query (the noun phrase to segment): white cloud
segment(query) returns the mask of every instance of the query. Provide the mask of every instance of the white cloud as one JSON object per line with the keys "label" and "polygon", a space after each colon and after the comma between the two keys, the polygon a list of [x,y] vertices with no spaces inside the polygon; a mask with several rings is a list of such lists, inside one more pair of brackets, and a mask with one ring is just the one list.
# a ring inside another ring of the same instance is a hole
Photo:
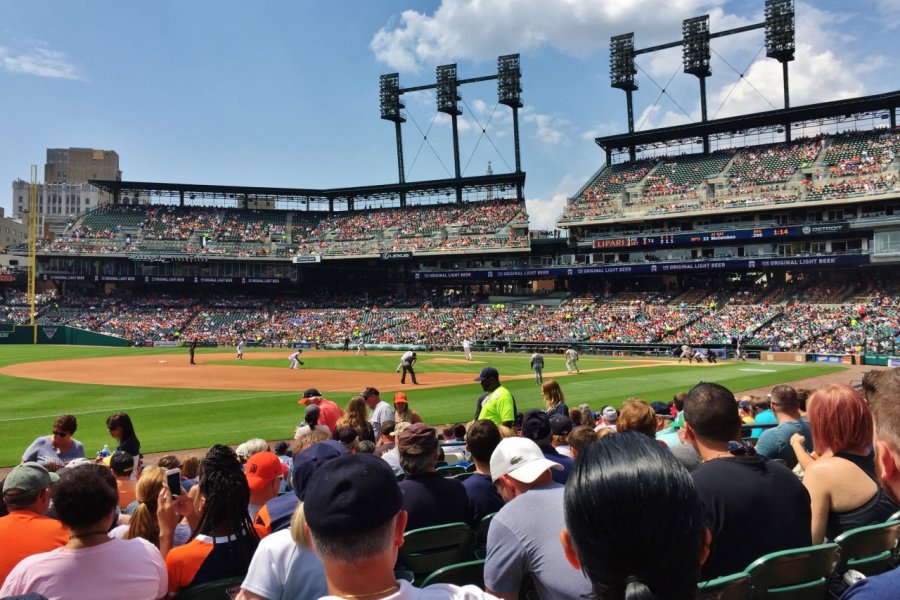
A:
{"label": "white cloud", "polygon": [[584,182],[570,175],[566,175],[559,183],[555,190],[549,198],[531,198],[526,200],[526,205],[529,216],[529,225],[532,230],[551,230],[556,228],[556,221],[566,205],[568,198],[573,195]]}
{"label": "white cloud", "polygon": [[896,0],[878,0],[876,4],[878,8],[872,13],[877,17],[880,24],[887,29],[896,29],[900,24],[900,1]]}
{"label": "white cloud", "polygon": [[377,32],[370,43],[376,59],[402,72],[420,72],[425,68],[459,59],[486,60],[508,52],[525,52],[546,46],[569,55],[583,57],[608,46],[610,36],[632,30],[639,33],[642,46],[680,34],[680,23],[686,16],[717,10],[726,0],[672,0],[665,2],[649,0],[494,0],[487,2],[473,0],[443,0],[432,16],[408,9],[395,21]]}
{"label": "white cloud", "polygon": [[37,47],[24,52],[18,53],[8,47],[0,47],[0,66],[9,72],[44,77],[80,80],[84,79],[76,67],[67,61],[67,56],[63,52]]}
{"label": "white cloud", "polygon": [[557,193],[548,198],[532,198],[526,200],[526,205],[529,217],[529,226],[531,230],[552,230],[556,228],[556,221],[562,213],[567,201],[568,195],[561,193]]}
{"label": "white cloud", "polygon": [[534,125],[536,129],[535,134],[536,139],[546,144],[556,145],[568,143],[568,136],[565,130],[568,129],[570,122],[565,117],[555,114],[544,114],[535,112],[531,107],[525,107],[521,111],[522,120],[526,123]]}

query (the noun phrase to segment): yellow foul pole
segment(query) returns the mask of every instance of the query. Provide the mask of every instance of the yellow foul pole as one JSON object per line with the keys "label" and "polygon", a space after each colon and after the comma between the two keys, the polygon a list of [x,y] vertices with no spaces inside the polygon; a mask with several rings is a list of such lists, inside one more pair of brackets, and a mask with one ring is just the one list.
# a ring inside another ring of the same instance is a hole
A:
{"label": "yellow foul pole", "polygon": [[37,201],[38,196],[37,169],[37,165],[31,165],[31,177],[29,198],[28,243],[28,251],[29,255],[27,289],[27,301],[30,307],[30,322],[33,332],[33,343],[37,345],[37,329],[35,321],[35,311],[36,253],[37,229],[37,214],[38,210]]}

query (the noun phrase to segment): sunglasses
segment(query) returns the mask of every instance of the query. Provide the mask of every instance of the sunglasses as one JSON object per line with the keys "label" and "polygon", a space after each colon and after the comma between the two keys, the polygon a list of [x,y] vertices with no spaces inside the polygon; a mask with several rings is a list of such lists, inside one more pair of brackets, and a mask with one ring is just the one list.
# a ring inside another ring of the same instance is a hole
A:
{"label": "sunglasses", "polygon": [[70,433],[65,431],[53,430],[52,432],[53,436],[58,437],[66,437],[70,435]]}

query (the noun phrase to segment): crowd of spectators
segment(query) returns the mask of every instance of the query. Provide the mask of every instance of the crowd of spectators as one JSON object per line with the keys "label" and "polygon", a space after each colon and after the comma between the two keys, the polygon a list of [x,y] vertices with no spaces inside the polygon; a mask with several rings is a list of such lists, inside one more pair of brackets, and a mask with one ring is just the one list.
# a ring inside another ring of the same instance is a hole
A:
{"label": "crowd of spectators", "polygon": [[[661,293],[641,291],[605,291],[550,304],[486,304],[478,297],[449,296],[436,302],[425,293],[406,296],[358,296],[313,290],[302,296],[213,295],[205,296],[110,294],[96,297],[73,290],[58,298],[52,290],[39,295],[36,316],[39,325],[63,325],[126,338],[136,344],[196,340],[204,344],[235,345],[240,341],[282,348],[301,341],[325,345],[361,340],[368,344],[457,347],[464,338],[482,343],[682,344],[725,346],[739,337],[748,345],[781,350],[826,353],[858,353],[870,348],[891,349],[900,336],[900,296],[895,288],[875,283],[839,284],[824,282],[793,283],[776,286],[731,284],[713,293],[698,287]],[[23,292],[9,288],[0,304],[0,322],[25,324],[30,316]]]}
{"label": "crowd of spectators", "polygon": [[[894,404],[900,383],[898,369],[868,373],[860,391],[841,383],[807,391],[777,384],[766,398],[737,397],[722,385],[701,382],[667,400],[630,398],[618,409],[600,400],[571,407],[565,403],[566,383],[548,380],[542,387],[547,407],[516,414],[515,401],[495,368],[485,367],[476,379],[484,392],[471,422],[442,424],[409,409],[405,393],[395,394],[392,404],[370,385],[341,408],[313,387],[302,394],[306,424],[292,442],[251,438],[236,448],[216,443],[200,457],[163,456],[151,465],[135,442],[129,453],[122,419],[128,415],[115,414],[106,422],[121,442],[112,456],[89,461],[75,438],[76,415],[58,416],[51,435],[37,439],[3,481],[0,536],[18,541],[0,551],[0,595],[58,600],[70,597],[156,599],[176,596],[204,585],[235,586],[238,600],[293,598],[517,598],[520,592],[546,598],[695,598],[700,581],[741,573],[758,557],[835,540],[851,529],[887,523],[896,512],[900,477],[893,461],[900,425]],[[849,600],[876,600],[897,595],[900,571],[891,570],[853,585],[841,569],[833,574],[830,591]],[[459,548],[446,565],[424,564],[402,546],[410,531],[447,525],[445,544]],[[459,584],[438,583],[415,590],[434,569],[478,556],[484,561]],[[647,519],[647,509],[661,506],[679,519]],[[765,515],[765,530],[746,515]],[[765,422],[766,429],[754,438],[748,430]],[[47,447],[44,454],[33,450],[39,441]]]}

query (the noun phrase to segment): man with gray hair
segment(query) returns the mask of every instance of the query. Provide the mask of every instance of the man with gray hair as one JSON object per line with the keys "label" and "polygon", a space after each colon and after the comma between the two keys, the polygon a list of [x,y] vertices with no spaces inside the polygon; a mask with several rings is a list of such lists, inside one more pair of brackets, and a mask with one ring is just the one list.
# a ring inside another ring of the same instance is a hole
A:
{"label": "man with gray hair", "polygon": [[323,564],[329,593],[325,600],[338,600],[342,598],[367,598],[371,600],[417,598],[445,598],[453,600],[477,600],[494,598],[473,586],[458,587],[450,584],[435,584],[419,590],[406,581],[398,581],[393,573],[407,524],[407,513],[402,509],[403,495],[389,466],[379,458],[368,454],[340,456],[321,466],[310,481],[304,504],[307,533]]}
{"label": "man with gray hair", "polygon": [[435,429],[423,423],[413,423],[398,433],[398,448],[400,464],[407,477],[399,484],[403,494],[403,508],[408,514],[408,530],[457,522],[471,522],[471,514],[468,496],[462,482],[452,478],[445,478],[436,472],[439,447]]}

